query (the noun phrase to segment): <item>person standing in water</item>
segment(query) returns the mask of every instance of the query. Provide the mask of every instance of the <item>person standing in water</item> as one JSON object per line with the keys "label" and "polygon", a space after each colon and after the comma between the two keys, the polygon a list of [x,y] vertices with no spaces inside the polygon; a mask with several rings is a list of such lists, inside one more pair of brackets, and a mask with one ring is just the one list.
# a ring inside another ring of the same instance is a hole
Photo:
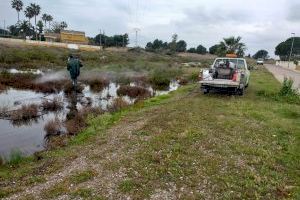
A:
{"label": "person standing in water", "polygon": [[80,60],[79,59],[74,57],[74,55],[70,54],[72,55],[69,55],[67,66],[67,70],[69,71],[73,86],[75,89],[76,91],[77,83],[77,79],[80,74],[80,68],[83,66]]}

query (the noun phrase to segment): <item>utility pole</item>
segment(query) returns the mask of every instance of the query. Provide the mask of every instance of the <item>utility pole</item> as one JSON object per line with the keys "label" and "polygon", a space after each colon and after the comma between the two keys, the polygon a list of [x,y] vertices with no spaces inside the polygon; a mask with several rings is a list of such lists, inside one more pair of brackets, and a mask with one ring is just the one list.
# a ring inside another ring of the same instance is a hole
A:
{"label": "utility pole", "polygon": [[135,33],[135,47],[138,47],[138,32],[141,30],[138,28],[136,28],[134,29]]}
{"label": "utility pole", "polygon": [[289,68],[291,56],[292,56],[293,47],[294,45],[295,33],[291,33],[292,35],[292,43],[290,52],[289,57],[288,64],[288,68]]}
{"label": "utility pole", "polygon": [[124,49],[124,34],[123,36],[123,44],[122,45]]}
{"label": "utility pole", "polygon": [[6,25],[5,18],[4,20],[4,28],[3,26],[4,35],[6,35],[6,27],[5,29]]}
{"label": "utility pole", "polygon": [[[104,43],[103,46],[106,47],[106,41],[105,30],[103,30]],[[103,49],[104,49],[104,48],[103,47]]]}
{"label": "utility pole", "polygon": [[99,38],[100,42],[99,43],[101,49],[102,43],[101,38],[102,40],[101,35],[102,33],[100,28],[100,35],[99,33],[100,40]]}

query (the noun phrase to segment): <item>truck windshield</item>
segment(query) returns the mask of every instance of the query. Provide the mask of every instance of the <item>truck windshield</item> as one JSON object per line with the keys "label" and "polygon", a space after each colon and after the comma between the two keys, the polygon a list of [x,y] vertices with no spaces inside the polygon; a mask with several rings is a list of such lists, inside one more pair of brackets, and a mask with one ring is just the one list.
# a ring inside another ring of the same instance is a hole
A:
{"label": "truck windshield", "polygon": [[227,58],[224,58],[220,59],[216,59],[214,64],[214,68],[215,68],[219,67],[220,63],[221,62],[225,63],[230,62],[235,64],[233,65],[235,65],[237,69],[245,69],[245,61],[241,59]]}

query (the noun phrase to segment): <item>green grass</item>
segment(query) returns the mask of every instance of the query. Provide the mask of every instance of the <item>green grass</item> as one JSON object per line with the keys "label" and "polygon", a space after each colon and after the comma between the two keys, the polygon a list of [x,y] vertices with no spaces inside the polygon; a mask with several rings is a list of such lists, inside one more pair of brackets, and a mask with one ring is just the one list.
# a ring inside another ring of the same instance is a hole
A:
{"label": "green grass", "polygon": [[133,142],[132,146],[138,143],[140,147],[134,158],[124,162],[129,170],[130,182],[122,183],[125,191],[130,193],[135,198],[147,198],[158,188],[169,190],[168,184],[173,183],[179,188],[187,188],[186,192],[182,192],[182,198],[201,197],[201,189],[206,194],[213,194],[214,198],[229,199],[257,199],[298,198],[300,190],[299,157],[300,126],[299,122],[300,106],[286,102],[274,102],[256,95],[258,91],[263,89],[270,92],[277,92],[281,85],[265,70],[252,71],[251,86],[244,97],[232,97],[216,94],[204,96],[198,94],[181,98],[160,106],[160,114],[149,122],[140,132],[145,132],[152,139],[145,141],[141,139],[145,136],[140,134],[141,140]]}
{"label": "green grass", "polygon": [[85,170],[87,171],[80,172],[71,176],[70,178],[70,182],[75,184],[79,184],[80,183],[85,182],[91,179],[96,175],[94,171],[89,170]]}
{"label": "green grass", "polygon": [[75,186],[81,183],[83,183],[91,179],[96,175],[94,171],[90,170],[86,170],[86,171],[77,172],[77,173],[71,175],[71,176],[66,178],[62,181],[56,184],[52,187],[43,191],[42,192],[42,197],[46,199],[55,198],[61,195],[67,194],[71,194],[71,196],[77,197],[79,196],[84,198],[86,197],[90,197],[93,192],[91,189],[88,189],[82,188],[72,192],[70,188],[70,186]]}
{"label": "green grass", "polygon": [[132,192],[133,190],[134,189],[140,187],[133,181],[128,179],[123,181],[119,184],[119,190],[124,193]]}
{"label": "green grass", "polygon": [[93,197],[93,190],[88,188],[81,188],[77,190],[70,195],[75,199],[79,197],[80,197],[84,199],[99,199],[99,200],[103,198],[97,197]]}

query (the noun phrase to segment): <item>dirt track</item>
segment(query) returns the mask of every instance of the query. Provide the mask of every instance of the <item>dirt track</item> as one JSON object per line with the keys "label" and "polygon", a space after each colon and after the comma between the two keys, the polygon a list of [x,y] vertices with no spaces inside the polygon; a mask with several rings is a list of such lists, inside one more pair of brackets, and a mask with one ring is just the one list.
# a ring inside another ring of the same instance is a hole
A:
{"label": "dirt track", "polygon": [[283,82],[283,81],[285,77],[293,79],[294,83],[294,87],[300,90],[300,73],[295,71],[291,70],[278,66],[270,64],[265,64],[265,66],[275,77],[275,78],[281,82]]}

